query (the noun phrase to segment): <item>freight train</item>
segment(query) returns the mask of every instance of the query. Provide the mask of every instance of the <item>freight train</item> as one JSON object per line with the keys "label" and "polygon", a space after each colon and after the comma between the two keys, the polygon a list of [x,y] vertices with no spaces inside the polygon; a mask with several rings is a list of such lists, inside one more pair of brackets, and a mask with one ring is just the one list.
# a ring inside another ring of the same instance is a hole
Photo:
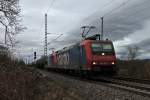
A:
{"label": "freight train", "polygon": [[108,72],[115,73],[117,72],[116,61],[116,57],[114,47],[112,41],[108,40],[100,40],[100,35],[96,34],[96,35],[89,37],[76,44],[69,47],[66,47],[61,50],[54,52],[49,56],[50,64],[48,67],[51,68],[59,69],[76,71],[87,72]]}

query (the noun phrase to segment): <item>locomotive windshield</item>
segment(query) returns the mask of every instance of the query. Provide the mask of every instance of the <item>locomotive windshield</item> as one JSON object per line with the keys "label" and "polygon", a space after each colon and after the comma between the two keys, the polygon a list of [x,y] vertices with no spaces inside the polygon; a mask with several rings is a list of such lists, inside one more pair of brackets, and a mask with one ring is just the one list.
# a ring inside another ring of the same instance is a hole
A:
{"label": "locomotive windshield", "polygon": [[98,53],[102,53],[102,52],[106,53],[104,52],[109,53],[113,53],[114,52],[112,44],[110,44],[102,43],[104,44],[100,43],[102,44],[98,43],[93,43],[92,46],[92,52],[97,54]]}

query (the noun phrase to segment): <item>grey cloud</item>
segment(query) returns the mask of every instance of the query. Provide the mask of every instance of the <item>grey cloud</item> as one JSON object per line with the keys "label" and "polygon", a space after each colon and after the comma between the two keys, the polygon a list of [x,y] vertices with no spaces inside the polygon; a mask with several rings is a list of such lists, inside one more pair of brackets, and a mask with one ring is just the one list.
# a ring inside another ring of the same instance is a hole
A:
{"label": "grey cloud", "polygon": [[[106,37],[110,37],[112,40],[116,40],[133,33],[134,32],[138,30],[144,29],[143,28],[144,25],[143,25],[146,20],[149,20],[150,16],[149,9],[148,9],[150,1],[148,0],[142,5],[138,5],[145,1],[138,2],[137,4],[133,4],[129,5],[131,4],[129,3],[126,8],[122,8],[121,10],[116,9],[116,11],[113,11],[115,12],[109,15],[105,17],[107,18],[104,17],[104,33]],[[94,25],[99,26],[101,26],[97,24],[97,20],[96,20],[91,23]],[[138,1],[140,0],[136,0]]]}
{"label": "grey cloud", "polygon": [[[53,6],[48,15],[48,32],[53,33],[61,33],[66,34],[60,40],[56,41],[48,47],[52,48],[51,47],[61,48],[68,45],[72,44],[72,41],[76,42],[80,40],[81,40],[81,32],[82,34],[81,26],[86,25],[93,25],[97,27],[97,29],[92,31],[91,30],[91,34],[96,33],[100,33],[100,23],[101,25],[100,17],[114,8],[119,6],[117,2],[123,2],[120,0],[115,0],[111,4],[108,3],[112,0],[94,0],[90,1],[84,0],[64,0],[58,1],[56,0],[56,1]],[[113,13],[104,17],[104,33],[105,37],[111,38],[113,41],[120,40],[136,32],[145,28],[145,22],[149,20],[150,16],[149,10],[150,6],[149,7],[150,1],[148,0],[130,0],[126,5],[121,7],[120,9],[116,9]],[[50,2],[49,0],[45,1],[29,0],[21,0],[21,5],[24,17],[24,22],[28,29],[25,33],[27,35],[22,37],[24,38],[19,37],[21,41],[23,41],[24,42],[20,44],[27,48],[30,47],[38,48],[42,49],[41,43],[43,43],[44,39],[44,14]],[[145,44],[138,44],[140,45],[144,47],[144,46],[148,45],[148,43],[140,42]],[[56,37],[51,35],[48,41]],[[104,7],[105,4],[109,4],[107,7]],[[121,55],[120,51],[118,51],[118,54]],[[60,41],[64,40],[63,41],[65,42],[58,42]]]}
{"label": "grey cloud", "polygon": [[25,41],[21,41],[21,46],[27,47],[30,48],[31,47],[32,48],[39,47],[43,44],[39,43],[39,41],[37,40],[26,40],[28,41],[23,42]]}
{"label": "grey cloud", "polygon": [[134,44],[140,47],[138,48],[141,49],[146,52],[149,52],[150,54],[150,38],[145,40],[144,40],[141,42],[137,44]]}
{"label": "grey cloud", "polygon": [[[150,54],[150,44],[149,46],[150,42],[150,38],[145,40],[144,40],[138,43],[133,43],[125,46],[119,47],[120,49],[121,50],[117,51],[117,54],[119,57],[123,56],[121,57],[127,57],[127,51],[128,53],[127,48],[128,46],[131,47],[137,46],[138,48],[138,58],[143,58]],[[150,56],[149,55],[149,57],[150,57]],[[147,56],[147,58],[148,58],[148,57]]]}
{"label": "grey cloud", "polygon": [[[143,1],[137,0],[136,0],[134,4],[130,4],[130,1],[128,5],[127,3],[127,8],[126,6],[118,10],[118,9],[111,14],[105,17],[104,18],[104,33],[105,37],[108,37],[112,39],[112,40],[116,40],[133,33],[134,32],[138,30],[139,30],[143,29],[143,25],[146,20],[149,20],[150,16],[149,9],[148,10],[150,1],[148,0]],[[101,23],[100,18],[102,15],[101,9],[100,11],[96,12],[83,20],[81,23],[83,24],[84,23],[87,25],[93,25],[97,27],[97,33],[101,31],[100,26]],[[79,36],[79,33],[81,33],[80,28],[81,24],[79,22],[79,26],[75,29],[69,32],[69,33],[73,33],[71,35],[73,34],[73,36]],[[139,5],[142,3],[143,3],[143,5]],[[116,6],[118,6],[117,4]]]}
{"label": "grey cloud", "polygon": [[[150,15],[149,11],[150,5],[149,7],[150,1],[148,0],[142,0],[144,1],[136,0],[132,0],[135,2],[130,2],[126,5],[125,6],[120,8],[121,9],[116,9],[114,12],[109,15],[104,17],[104,36],[109,38],[114,41],[123,39],[125,37],[129,36],[134,33],[135,34],[135,38],[136,40],[136,35],[135,33],[141,30],[144,30],[145,26],[145,22],[150,20]],[[69,35],[68,36],[67,38],[72,36],[78,40],[81,36],[81,30],[80,28],[83,23],[85,23],[85,25],[93,25],[97,27],[97,33],[100,33],[100,25],[101,23],[100,18],[103,14],[104,13],[100,11],[96,12],[88,17],[86,18],[81,22],[82,24],[79,23],[79,27],[77,27],[73,30],[68,33],[73,33]],[[148,40],[144,40],[147,42],[142,41],[141,43],[137,43],[142,49],[146,49],[147,46],[148,50],[150,48],[148,45],[149,41]],[[125,48],[118,51],[117,52],[118,55],[125,55],[127,51],[126,52],[125,47],[118,47],[121,48]],[[136,43],[137,42],[129,44],[130,45],[136,45]],[[95,32],[90,32],[93,33]],[[117,4],[116,6],[118,6]],[[145,33],[144,35],[146,35]],[[148,37],[148,34],[147,35]]]}

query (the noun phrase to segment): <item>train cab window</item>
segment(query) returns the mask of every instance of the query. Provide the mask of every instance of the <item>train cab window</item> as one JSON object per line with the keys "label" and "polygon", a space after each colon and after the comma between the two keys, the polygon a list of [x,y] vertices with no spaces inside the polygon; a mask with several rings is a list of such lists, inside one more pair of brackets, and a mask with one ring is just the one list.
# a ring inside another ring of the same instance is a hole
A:
{"label": "train cab window", "polygon": [[92,52],[95,54],[101,54],[102,52],[106,53],[104,52],[110,53],[114,51],[113,48],[112,44],[108,44],[104,43],[106,44],[102,43],[104,44],[100,43],[102,44],[98,43],[94,43],[90,46],[92,47]]}
{"label": "train cab window", "polygon": [[102,45],[100,44],[93,43],[92,46],[92,51],[98,52],[96,51],[102,51]]}
{"label": "train cab window", "polygon": [[111,44],[103,44],[103,51],[112,51],[113,49]]}

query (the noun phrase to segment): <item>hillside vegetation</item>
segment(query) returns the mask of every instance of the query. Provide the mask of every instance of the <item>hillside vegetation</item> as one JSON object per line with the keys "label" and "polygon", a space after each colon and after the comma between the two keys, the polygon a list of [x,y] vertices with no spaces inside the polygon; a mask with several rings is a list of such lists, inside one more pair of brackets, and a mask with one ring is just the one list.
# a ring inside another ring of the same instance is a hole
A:
{"label": "hillside vegetation", "polygon": [[21,62],[11,60],[9,57],[0,55],[0,100],[62,100],[63,97],[64,99],[65,100],[86,100],[81,98],[84,98],[82,97],[75,97],[72,93],[72,91],[70,94],[70,89],[66,89],[65,87],[61,85],[56,82],[55,81],[43,76],[43,75],[38,72],[38,70],[33,67],[24,65],[24,64],[21,60]]}
{"label": "hillside vegetation", "polygon": [[[81,96],[77,96],[77,99],[75,96],[77,95],[73,95],[69,92],[70,90],[71,89],[67,89],[63,86],[62,86],[53,80],[48,79],[50,78],[45,77],[37,71],[37,68],[33,67],[26,66],[23,61],[21,61],[11,60],[8,56],[4,55],[0,55],[0,100],[62,100],[63,97],[68,99],[65,100],[84,100]],[[150,81],[150,62],[148,61],[141,60],[127,61],[121,61],[119,60],[117,65],[120,67],[119,75],[125,77],[136,78],[145,79],[149,79]],[[39,60],[39,62],[35,65],[37,66],[41,68],[44,65],[45,61]],[[78,92],[73,90],[73,93],[78,93]]]}
{"label": "hillside vegetation", "polygon": [[119,60],[117,65],[120,69],[119,74],[120,76],[133,78],[144,79],[149,79],[150,81],[150,61],[148,60],[137,60],[127,61],[123,61]]}

